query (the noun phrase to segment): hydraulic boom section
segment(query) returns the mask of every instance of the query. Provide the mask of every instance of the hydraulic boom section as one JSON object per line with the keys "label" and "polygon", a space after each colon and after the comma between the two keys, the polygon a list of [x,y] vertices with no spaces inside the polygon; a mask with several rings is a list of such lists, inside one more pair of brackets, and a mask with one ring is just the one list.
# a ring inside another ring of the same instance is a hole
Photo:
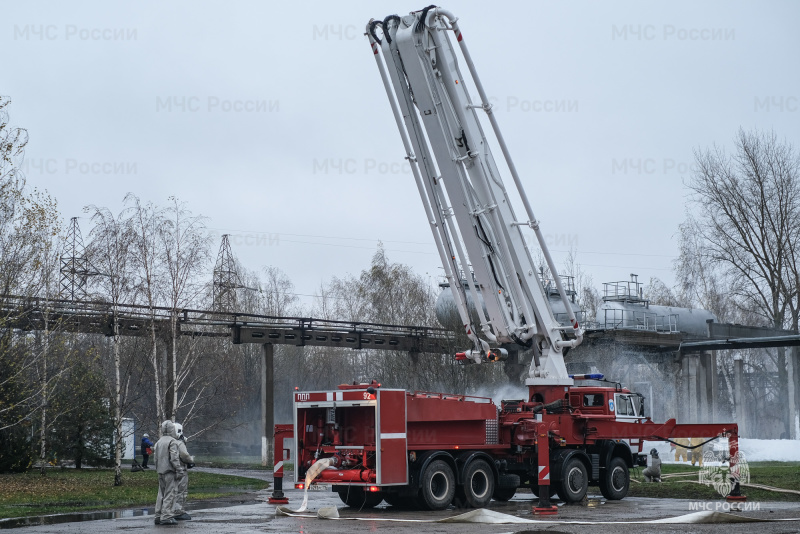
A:
{"label": "hydraulic boom section", "polygon": [[[528,199],[458,26],[456,17],[448,11],[431,6],[404,17],[392,15],[381,21],[373,20],[366,26],[370,42],[417,185],[460,317],[475,348],[461,355],[479,363],[492,356],[501,345],[516,345],[535,350],[528,384],[572,385],[563,361],[563,349],[578,346],[584,334],[572,310]],[[570,326],[562,326],[554,317],[521,227],[532,228],[569,316]],[[486,113],[524,209],[526,218],[517,218],[478,117],[480,111]],[[448,36],[451,30],[454,34],[479,97],[478,104],[473,102],[459,67],[455,51]],[[475,304],[474,317],[467,306],[467,291]],[[480,306],[479,291],[487,309]]]}

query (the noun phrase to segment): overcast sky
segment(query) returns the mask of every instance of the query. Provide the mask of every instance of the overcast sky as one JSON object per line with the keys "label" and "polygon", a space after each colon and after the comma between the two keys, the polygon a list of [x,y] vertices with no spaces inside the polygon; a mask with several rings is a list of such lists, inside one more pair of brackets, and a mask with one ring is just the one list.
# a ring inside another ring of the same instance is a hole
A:
{"label": "overcast sky", "polygon": [[[249,270],[273,265],[288,273],[300,295],[310,295],[331,277],[355,274],[367,266],[380,240],[391,258],[437,280],[442,270],[410,170],[403,166],[403,149],[364,30],[367,20],[425,7],[408,2],[10,2],[2,2],[0,94],[11,96],[11,123],[29,129],[26,173],[29,183],[55,196],[64,217],[85,216],[81,208],[91,203],[119,210],[126,192],[163,204],[173,195],[187,202],[192,212],[208,216],[215,233],[230,233],[235,254]],[[769,129],[800,145],[800,2],[704,2],[671,0],[658,2],[453,2],[443,6],[455,12],[535,210],[559,265],[570,247],[577,248],[578,260],[596,282],[626,279],[631,272],[672,282],[678,227],[685,215],[685,180],[690,176],[693,149],[715,143],[729,147],[738,127]],[[90,220],[82,218],[83,233],[88,234]]]}

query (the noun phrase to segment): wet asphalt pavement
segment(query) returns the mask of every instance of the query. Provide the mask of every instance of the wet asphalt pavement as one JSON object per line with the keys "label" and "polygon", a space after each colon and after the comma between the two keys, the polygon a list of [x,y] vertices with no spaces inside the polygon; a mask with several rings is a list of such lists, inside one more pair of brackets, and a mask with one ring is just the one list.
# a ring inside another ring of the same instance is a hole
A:
{"label": "wet asphalt pavement", "polygon": [[[329,491],[313,491],[309,493],[309,514],[325,507],[338,507],[340,518],[360,518],[364,520],[336,520],[275,516],[275,506],[266,504],[272,489],[239,496],[226,502],[194,503],[191,513],[193,519],[174,526],[154,526],[151,508],[118,512],[119,518],[18,527],[8,532],[96,534],[115,532],[173,531],[216,534],[256,532],[309,534],[324,533],[385,532],[390,534],[433,533],[471,534],[476,533],[519,533],[558,532],[573,533],[582,532],[623,534],[630,532],[679,532],[683,534],[712,532],[741,533],[800,533],[800,521],[720,524],[712,525],[664,524],[634,525],[614,522],[667,518],[695,512],[697,503],[693,501],[674,499],[627,498],[621,501],[607,501],[590,489],[588,502],[577,505],[560,505],[555,521],[601,521],[610,523],[599,525],[435,523],[405,522],[403,520],[436,520],[461,514],[467,511],[453,508],[439,512],[428,512],[397,510],[384,503],[375,509],[361,511],[345,507],[336,494]],[[752,510],[732,514],[765,519],[800,518],[800,503],[748,503]],[[527,519],[535,519],[531,512],[533,494],[520,492],[509,503],[491,502],[490,510]],[[270,480],[271,472],[238,470],[218,470],[225,473]],[[297,508],[302,501],[303,491],[288,488],[285,492],[290,501],[289,508]],[[706,510],[726,511],[725,501],[710,501],[702,504]],[[381,519],[401,520],[387,523]]]}

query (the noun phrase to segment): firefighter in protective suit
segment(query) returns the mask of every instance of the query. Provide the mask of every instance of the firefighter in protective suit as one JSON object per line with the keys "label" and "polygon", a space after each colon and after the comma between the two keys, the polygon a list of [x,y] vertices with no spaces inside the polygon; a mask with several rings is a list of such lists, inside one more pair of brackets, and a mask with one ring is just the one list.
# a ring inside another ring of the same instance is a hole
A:
{"label": "firefighter in protective suit", "polygon": [[692,454],[691,459],[692,467],[697,462],[701,468],[703,466],[704,444],[710,440],[707,438],[692,438],[694,443],[698,445],[692,450]]}
{"label": "firefighter in protective suit", "polygon": [[691,461],[686,447],[691,445],[691,440],[688,438],[676,438],[674,441],[676,445],[675,454],[675,461],[681,461],[681,457],[684,461]]}
{"label": "firefighter in protective suit", "polygon": [[657,450],[654,447],[650,452],[650,465],[643,470],[642,474],[645,478],[645,482],[661,482],[661,461]]}
{"label": "firefighter in protective suit", "polygon": [[161,425],[162,436],[156,443],[154,449],[154,462],[159,478],[159,486],[154,521],[156,525],[173,525],[177,524],[174,511],[178,488],[178,479],[185,474],[185,468],[181,462],[176,429],[172,421],[166,420]]}
{"label": "firefighter in protective suit", "polygon": [[[178,479],[177,486],[177,493],[174,510],[176,520],[190,520],[191,516],[185,511],[185,504],[188,492],[188,473],[185,469],[183,476]],[[186,439],[184,434],[182,425],[179,423],[175,423],[176,432],[178,437],[178,445],[180,461],[186,469],[190,469],[195,466],[193,456],[190,455],[186,447]]]}

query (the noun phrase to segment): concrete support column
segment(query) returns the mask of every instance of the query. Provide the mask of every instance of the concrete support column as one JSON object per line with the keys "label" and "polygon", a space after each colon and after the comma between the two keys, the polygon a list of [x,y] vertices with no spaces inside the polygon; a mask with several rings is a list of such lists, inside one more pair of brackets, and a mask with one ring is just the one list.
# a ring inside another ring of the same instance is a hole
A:
{"label": "concrete support column", "polygon": [[262,442],[261,446],[262,466],[271,466],[274,461],[273,455],[274,451],[274,346],[268,342],[263,345],[263,355],[261,369],[261,395],[262,417]]}
{"label": "concrete support column", "polygon": [[788,380],[787,397],[789,424],[789,428],[790,432],[788,437],[791,439],[798,439],[798,422],[797,389],[798,385],[797,378],[797,362],[798,347],[791,347],[787,353],[787,374]]}
{"label": "concrete support column", "polygon": [[736,356],[734,360],[734,397],[736,412],[736,423],[738,424],[740,436],[746,436],[747,429],[744,405],[743,372],[743,361],[740,356]]}
{"label": "concrete support column", "polygon": [[681,423],[698,423],[698,408],[700,400],[698,394],[698,382],[697,378],[698,366],[698,356],[694,354],[685,354],[682,359],[681,382],[680,392],[682,407],[681,412],[682,418]]}
{"label": "concrete support column", "polygon": [[674,415],[679,423],[685,423],[689,422],[688,404],[686,400],[686,392],[688,389],[688,359],[687,355],[683,355],[680,360],[680,373],[678,373],[679,378],[678,379],[674,389],[676,393],[675,404],[677,413]]}
{"label": "concrete support column", "polygon": [[795,391],[795,400],[794,404],[795,408],[795,420],[794,425],[797,439],[800,439],[800,347],[793,347],[791,351],[792,355],[793,368],[794,372],[793,382]]}
{"label": "concrete support column", "polygon": [[[718,396],[717,351],[712,351],[707,354],[706,363],[706,380],[705,384],[707,401],[706,410],[707,408],[707,416],[706,421],[710,423],[715,423],[718,419],[717,406],[718,408]],[[712,327],[714,323],[713,319],[706,320],[707,326],[707,336],[712,339]]]}
{"label": "concrete support column", "polygon": [[708,422],[715,423],[719,420],[718,414],[719,392],[717,358],[717,351],[712,351],[709,355],[709,365],[707,371],[707,380],[706,385],[708,393],[708,401],[709,417]]}
{"label": "concrete support column", "polygon": [[706,386],[708,373],[708,363],[709,357],[708,353],[700,353],[695,360],[696,372],[697,418],[692,422],[701,423],[705,423],[709,422],[709,398]]}
{"label": "concrete support column", "polygon": [[687,357],[687,367],[688,373],[687,377],[686,400],[688,408],[687,413],[689,419],[689,423],[698,423],[698,406],[699,406],[697,373],[698,371],[698,356],[693,354]]}

